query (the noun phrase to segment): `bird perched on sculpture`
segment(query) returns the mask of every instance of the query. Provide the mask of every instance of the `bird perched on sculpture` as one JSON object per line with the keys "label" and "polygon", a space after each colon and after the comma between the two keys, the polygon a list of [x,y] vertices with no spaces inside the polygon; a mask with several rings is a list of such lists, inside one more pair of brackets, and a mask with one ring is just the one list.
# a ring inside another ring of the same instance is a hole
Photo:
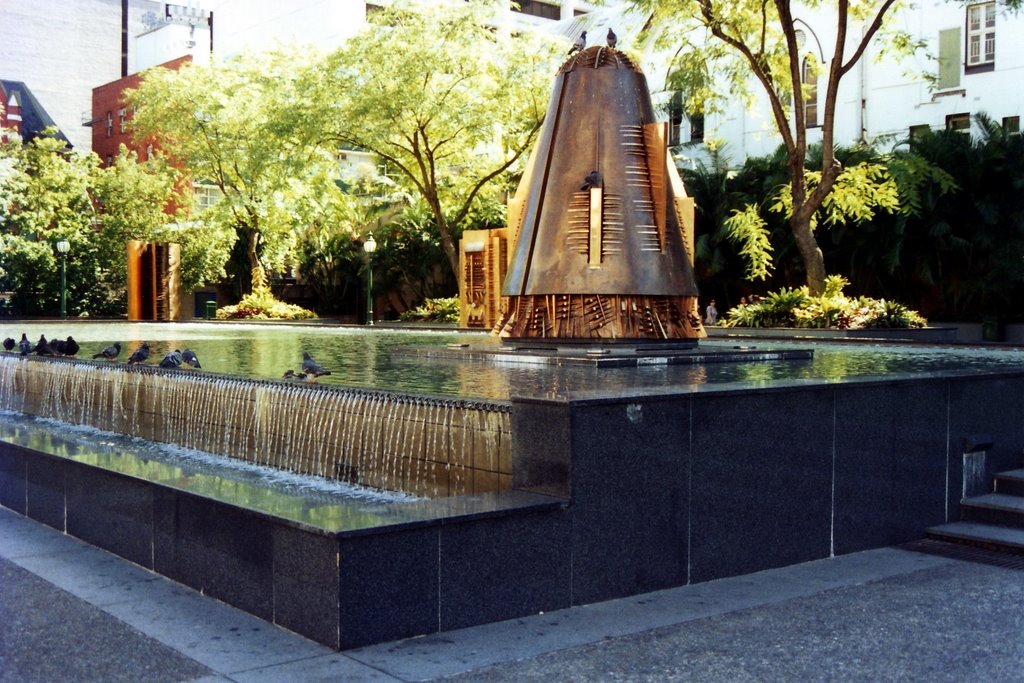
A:
{"label": "bird perched on sculpture", "polygon": [[571,55],[578,51],[582,51],[586,46],[586,42],[587,32],[583,30],[580,35],[576,40],[570,49],[568,54]]}
{"label": "bird perched on sculpture", "polygon": [[143,342],[141,346],[134,351],[130,356],[127,362],[128,365],[143,363],[148,359],[150,352],[150,348],[147,342]]}
{"label": "bird perched on sculpture", "polygon": [[607,44],[609,48],[616,48],[617,44],[617,36],[611,28],[609,28],[606,38]]}
{"label": "bird perched on sculpture", "polygon": [[310,356],[308,352],[303,352],[303,357],[302,370],[308,377],[312,377],[314,382],[320,376],[330,375],[331,371],[326,369],[319,364]]}
{"label": "bird perched on sculpture", "polygon": [[3,346],[5,350],[9,352],[13,350],[16,344],[15,340],[10,337],[3,339]]}
{"label": "bird perched on sculpture", "polygon": [[198,358],[194,352],[187,348],[182,353],[182,362],[194,368],[202,369]]}
{"label": "bird perched on sculpture", "polygon": [[597,170],[593,170],[586,176],[583,184],[580,189],[582,191],[586,191],[594,187],[600,187],[602,182],[602,176]]}
{"label": "bird perched on sculpture", "polygon": [[165,369],[177,369],[180,367],[183,358],[180,350],[176,349],[166,354],[159,364],[159,367]]}
{"label": "bird perched on sculpture", "polygon": [[27,335],[23,333],[19,342],[19,347],[20,355],[25,356],[30,352],[32,347],[31,342],[27,339]]}
{"label": "bird perched on sculpture", "polygon": [[121,344],[118,342],[115,343],[105,348],[98,353],[92,356],[93,359],[102,358],[108,360],[113,360],[120,354],[121,348]]}

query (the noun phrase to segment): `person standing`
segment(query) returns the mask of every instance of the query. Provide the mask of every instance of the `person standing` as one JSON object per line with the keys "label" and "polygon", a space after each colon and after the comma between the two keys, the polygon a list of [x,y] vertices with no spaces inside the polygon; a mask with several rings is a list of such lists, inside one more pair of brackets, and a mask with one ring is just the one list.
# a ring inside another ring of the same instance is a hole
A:
{"label": "person standing", "polygon": [[706,313],[704,323],[707,325],[713,326],[717,324],[718,313],[715,300],[711,299],[706,309]]}

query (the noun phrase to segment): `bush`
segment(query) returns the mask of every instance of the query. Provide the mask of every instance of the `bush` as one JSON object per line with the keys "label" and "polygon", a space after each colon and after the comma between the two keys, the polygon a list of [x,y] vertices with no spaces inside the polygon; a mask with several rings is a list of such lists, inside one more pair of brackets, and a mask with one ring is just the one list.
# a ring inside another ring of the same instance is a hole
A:
{"label": "bush", "polygon": [[315,313],[299,306],[285,303],[278,300],[273,296],[269,288],[262,288],[244,296],[237,305],[221,307],[217,312],[217,319],[222,320],[257,319],[272,319],[295,320],[316,318]]}
{"label": "bush", "polygon": [[460,303],[458,297],[426,299],[422,306],[403,312],[400,316],[401,321],[414,321],[448,323],[458,323],[460,314]]}
{"label": "bush", "polygon": [[757,303],[742,305],[729,311],[722,325],[728,327],[775,327],[860,329],[867,328],[918,328],[926,326],[926,320],[916,312],[896,302],[862,297],[850,298],[841,291],[850,283],[841,276],[830,276],[826,281],[825,290],[820,296],[811,296],[806,287],[795,289],[783,289],[778,292],[770,293]]}

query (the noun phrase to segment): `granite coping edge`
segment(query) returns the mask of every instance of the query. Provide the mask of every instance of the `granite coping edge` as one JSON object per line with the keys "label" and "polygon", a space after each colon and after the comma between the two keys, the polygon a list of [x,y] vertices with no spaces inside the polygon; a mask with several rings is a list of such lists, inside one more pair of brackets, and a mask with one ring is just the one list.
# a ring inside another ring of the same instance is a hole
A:
{"label": "granite coping edge", "polygon": [[831,387],[848,386],[862,387],[885,386],[914,382],[945,381],[965,381],[975,379],[1008,379],[1024,377],[1024,370],[985,370],[965,369],[899,373],[885,375],[848,377],[838,379],[816,378],[794,379],[774,379],[764,384],[741,382],[644,387],[610,390],[590,390],[555,396],[512,395],[512,403],[560,406],[575,406],[615,404],[637,400],[652,401],[667,401],[696,396],[718,396],[785,393],[795,390],[814,390]]}
{"label": "granite coping edge", "polygon": [[416,508],[421,518],[374,524],[367,524],[347,529],[329,529],[261,510],[175,486],[167,482],[136,476],[90,463],[84,463],[69,457],[48,453],[0,439],[5,448],[20,452],[29,457],[38,458],[88,470],[97,470],[107,475],[136,482],[177,495],[227,507],[248,515],[302,531],[327,537],[342,538],[404,531],[409,529],[460,523],[480,519],[493,518],[567,507],[569,499],[523,489],[485,493],[472,496],[458,496],[430,499],[422,499],[408,503],[393,503],[407,509]]}

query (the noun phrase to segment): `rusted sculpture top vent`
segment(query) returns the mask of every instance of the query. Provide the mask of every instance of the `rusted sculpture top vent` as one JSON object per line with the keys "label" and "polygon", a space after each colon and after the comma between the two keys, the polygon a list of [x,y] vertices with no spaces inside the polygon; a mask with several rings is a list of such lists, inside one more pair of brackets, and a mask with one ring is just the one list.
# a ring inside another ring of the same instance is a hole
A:
{"label": "rusted sculpture top vent", "polygon": [[639,67],[624,53],[615,49],[603,46],[593,46],[580,51],[576,52],[559,68],[559,73],[565,73],[577,69],[590,68],[594,69],[605,67],[627,69],[640,73]]}

